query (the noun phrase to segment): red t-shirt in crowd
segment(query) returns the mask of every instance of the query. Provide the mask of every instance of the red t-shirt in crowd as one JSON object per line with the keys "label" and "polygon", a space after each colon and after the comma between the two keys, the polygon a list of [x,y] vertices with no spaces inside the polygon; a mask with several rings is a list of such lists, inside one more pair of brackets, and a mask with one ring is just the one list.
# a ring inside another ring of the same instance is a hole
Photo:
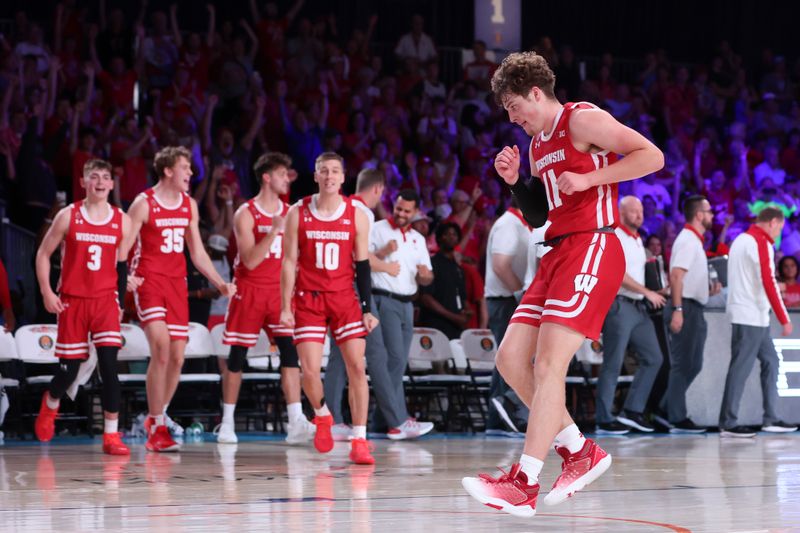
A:
{"label": "red t-shirt in crowd", "polygon": [[782,296],[785,304],[787,308],[800,308],[800,283],[795,283],[791,285],[786,284],[786,289]]}
{"label": "red t-shirt in crowd", "polygon": [[468,329],[478,328],[479,320],[479,310],[480,302],[484,296],[484,282],[477,268],[471,264],[463,261],[460,265],[464,274],[467,299],[467,308],[472,310],[473,314],[467,326]]}

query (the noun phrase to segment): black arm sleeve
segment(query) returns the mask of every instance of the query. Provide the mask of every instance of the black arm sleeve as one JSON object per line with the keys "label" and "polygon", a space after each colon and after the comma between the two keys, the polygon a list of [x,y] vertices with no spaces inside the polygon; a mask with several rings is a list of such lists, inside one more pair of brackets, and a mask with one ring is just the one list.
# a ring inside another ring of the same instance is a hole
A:
{"label": "black arm sleeve", "polygon": [[124,306],[124,301],[127,288],[127,276],[128,272],[127,267],[127,261],[117,261],[118,287],[118,300],[121,308]]}
{"label": "black arm sleeve", "polygon": [[526,185],[521,177],[517,181],[510,189],[514,196],[521,212],[523,216],[530,225],[537,228],[543,226],[547,221],[549,209],[548,205],[547,194],[543,183],[537,178],[532,178],[530,186]]}
{"label": "black arm sleeve", "polygon": [[356,285],[359,293],[359,297],[362,313],[367,313],[371,312],[371,268],[370,270],[369,260],[355,261],[356,273]]}

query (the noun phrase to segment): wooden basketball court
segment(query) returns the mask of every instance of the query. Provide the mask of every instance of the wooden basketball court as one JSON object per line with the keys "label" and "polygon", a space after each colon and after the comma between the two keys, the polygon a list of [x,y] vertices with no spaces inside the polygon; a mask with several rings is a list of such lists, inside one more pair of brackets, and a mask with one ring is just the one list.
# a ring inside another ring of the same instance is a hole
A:
{"label": "wooden basketball court", "polygon": [[[695,532],[800,531],[800,435],[777,436],[762,434],[753,439],[720,439],[718,435],[603,438],[599,442],[615,457],[612,469],[586,490],[558,507],[540,506],[536,518],[518,519],[482,506],[467,496],[460,484],[461,477],[517,461],[523,445],[520,440],[435,435],[417,442],[374,441],[377,465],[368,467],[349,464],[346,444],[338,443],[332,453],[322,456],[310,447],[291,447],[271,436],[244,436],[238,445],[217,445],[209,434],[206,441],[186,442],[180,454],[147,454],[142,442],[134,442],[130,459],[102,455],[98,439],[57,439],[53,443],[7,442],[0,447],[0,530],[6,532],[118,530],[179,531],[353,531],[357,532],[520,531],[690,531]],[[548,489],[561,465],[551,453],[541,476],[542,483]]]}

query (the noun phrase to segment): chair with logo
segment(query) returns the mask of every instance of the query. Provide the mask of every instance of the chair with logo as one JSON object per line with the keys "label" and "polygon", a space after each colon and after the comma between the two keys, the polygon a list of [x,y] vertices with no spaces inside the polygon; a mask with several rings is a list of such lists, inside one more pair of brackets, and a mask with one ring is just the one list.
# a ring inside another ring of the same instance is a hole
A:
{"label": "chair with logo", "polygon": [[[15,340],[13,334],[0,327],[0,363],[7,363],[0,366],[0,426],[10,427],[16,419],[18,392],[20,383],[18,379],[3,376],[4,373],[8,374],[8,371],[4,372],[4,367],[10,367],[12,363],[18,360]],[[13,421],[5,425],[5,420]]]}
{"label": "chair with logo", "polygon": [[[21,417],[32,423],[38,413],[42,395],[52,379],[60,360],[55,355],[55,348],[57,340],[57,326],[53,324],[35,324],[20,327],[14,335],[18,357],[24,364],[24,377],[20,391]],[[73,403],[67,397],[62,398],[58,421],[70,424],[73,434],[77,426],[76,422],[81,423],[87,433],[91,434],[91,407],[89,398],[81,386]]]}
{"label": "chair with logo", "polygon": [[471,384],[471,378],[463,374],[458,374],[449,340],[441,331],[431,328],[414,328],[408,360],[408,373],[409,381],[407,386],[410,412],[420,411],[422,417],[428,420],[438,420],[442,430],[447,431],[456,421],[463,427],[472,428],[472,422],[468,412],[464,408],[466,404],[465,395],[466,388]]}
{"label": "chair with logo", "polygon": [[[462,354],[464,370],[472,381],[467,391],[468,406],[470,415],[478,415],[480,424],[485,427],[490,385],[495,364],[495,358],[497,350],[497,343],[491,331],[487,329],[467,329],[462,332],[461,337],[450,341],[454,356],[458,353]],[[477,407],[477,413],[472,407]]]}

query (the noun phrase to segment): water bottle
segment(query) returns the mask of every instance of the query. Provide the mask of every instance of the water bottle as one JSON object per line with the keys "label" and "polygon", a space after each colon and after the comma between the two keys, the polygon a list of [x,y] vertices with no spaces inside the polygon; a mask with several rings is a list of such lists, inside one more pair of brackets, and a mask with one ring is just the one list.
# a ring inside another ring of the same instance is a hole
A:
{"label": "water bottle", "polygon": [[200,438],[204,432],[204,426],[199,422],[195,421],[188,427],[186,433],[190,436],[194,438]]}
{"label": "water bottle", "polygon": [[709,282],[709,290],[713,290],[714,286],[718,283],[719,276],[717,271],[713,265],[709,264],[708,266]]}

